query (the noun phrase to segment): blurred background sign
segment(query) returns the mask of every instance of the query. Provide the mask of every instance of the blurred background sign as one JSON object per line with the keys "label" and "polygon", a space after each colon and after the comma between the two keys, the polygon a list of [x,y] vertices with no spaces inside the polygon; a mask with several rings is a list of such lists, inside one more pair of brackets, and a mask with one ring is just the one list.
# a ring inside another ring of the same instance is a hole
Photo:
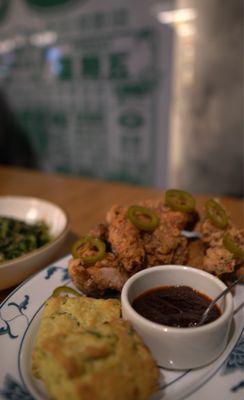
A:
{"label": "blurred background sign", "polygon": [[31,145],[40,168],[44,170],[86,175],[100,178],[121,180],[146,185],[165,186],[167,171],[167,149],[169,130],[170,76],[171,66],[172,33],[168,26],[162,26],[151,12],[148,0],[105,0],[101,1],[91,0],[1,0],[0,17],[0,59],[1,63],[0,76],[1,87]]}

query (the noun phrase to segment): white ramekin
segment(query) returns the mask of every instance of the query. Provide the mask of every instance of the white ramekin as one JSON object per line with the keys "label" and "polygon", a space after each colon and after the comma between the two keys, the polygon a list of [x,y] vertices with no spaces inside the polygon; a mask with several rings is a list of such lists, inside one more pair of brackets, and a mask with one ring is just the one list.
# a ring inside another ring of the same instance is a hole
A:
{"label": "white ramekin", "polygon": [[132,276],[125,284],[122,290],[121,298],[123,318],[129,320],[151,351],[155,359],[160,366],[170,369],[184,369],[201,367],[214,361],[224,350],[227,344],[233,313],[233,296],[229,293],[222,299],[218,303],[222,313],[220,317],[214,321],[205,325],[199,327],[181,328],[172,327],[155,323],[143,317],[134,310],[131,305],[134,299],[139,295],[152,288],[167,285],[186,285],[206,295],[212,299],[225,289],[226,285],[216,277],[204,271],[190,267],[173,265],[164,265],[146,269],[139,272]]}

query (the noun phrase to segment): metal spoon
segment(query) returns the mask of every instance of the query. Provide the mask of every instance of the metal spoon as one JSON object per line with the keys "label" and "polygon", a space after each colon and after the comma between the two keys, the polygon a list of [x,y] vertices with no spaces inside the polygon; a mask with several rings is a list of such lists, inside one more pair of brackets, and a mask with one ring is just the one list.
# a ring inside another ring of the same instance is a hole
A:
{"label": "metal spoon", "polygon": [[197,327],[203,325],[207,318],[209,313],[220,298],[221,298],[230,292],[233,287],[244,279],[244,275],[242,275],[236,280],[228,287],[222,292],[213,300],[211,302],[203,314],[200,321],[195,326]]}

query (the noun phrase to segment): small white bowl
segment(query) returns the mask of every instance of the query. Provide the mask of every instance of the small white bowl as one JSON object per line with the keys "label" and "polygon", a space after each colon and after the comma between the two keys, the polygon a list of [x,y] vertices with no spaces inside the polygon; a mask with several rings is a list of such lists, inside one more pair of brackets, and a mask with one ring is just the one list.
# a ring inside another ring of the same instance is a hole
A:
{"label": "small white bowl", "polygon": [[133,301],[136,297],[150,289],[162,286],[169,286],[186,285],[206,295],[212,299],[225,289],[226,285],[216,277],[204,271],[186,266],[165,265],[149,268],[141,271],[132,276],[124,285],[121,296],[123,318],[129,320],[135,329],[144,340],[158,364],[163,367],[169,369],[184,369],[201,367],[210,363],[216,359],[224,350],[227,344],[233,313],[233,296],[229,293],[217,303],[222,311],[221,316],[214,321],[205,325],[198,327],[180,328],[163,325],[155,323],[143,317],[134,310],[131,305]]}
{"label": "small white bowl", "polygon": [[48,264],[53,258],[63,243],[68,232],[68,217],[65,211],[55,204],[45,200],[31,197],[13,196],[0,196],[0,216],[11,217],[23,220],[28,223],[34,223],[41,220],[45,222],[48,226],[51,237],[51,241],[43,246],[24,255],[8,261],[0,263],[0,290],[8,288],[19,283],[36,271]]}

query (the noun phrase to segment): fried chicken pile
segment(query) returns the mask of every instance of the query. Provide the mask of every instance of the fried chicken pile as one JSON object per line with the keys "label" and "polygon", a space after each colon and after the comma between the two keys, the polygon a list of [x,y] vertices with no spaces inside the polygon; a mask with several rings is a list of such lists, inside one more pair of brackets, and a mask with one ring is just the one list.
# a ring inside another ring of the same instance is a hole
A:
{"label": "fried chicken pile", "polygon": [[238,248],[244,249],[244,229],[238,229],[234,227],[229,223],[225,230],[216,228],[208,219],[202,223],[200,227],[202,234],[202,241],[205,245],[205,252],[202,263],[202,269],[207,271],[218,276],[224,274],[228,274],[234,272],[236,267],[240,266],[243,262],[243,258],[234,252],[232,252],[224,246],[223,241],[227,234],[233,239],[233,243],[238,243]]}
{"label": "fried chicken pile", "polygon": [[[199,214],[195,209],[185,211],[172,209],[161,200],[150,200],[139,203],[137,207],[147,211],[136,217],[144,223],[144,229],[140,229],[133,219],[129,218],[128,207],[115,205],[108,211],[105,222],[98,225],[91,230],[86,238],[78,246],[73,253],[73,257],[69,263],[69,273],[75,286],[87,295],[96,296],[101,296],[111,291],[120,292],[124,284],[129,277],[138,271],[152,266],[169,264],[188,265],[203,269],[217,276],[233,273],[243,262],[242,253],[244,249],[244,230],[238,230],[229,221],[224,229],[216,227],[212,220],[208,217],[199,223]],[[196,226],[202,237],[198,240],[190,239],[183,234],[185,230],[193,230]],[[225,247],[223,243],[227,233],[233,241],[232,246],[242,251],[233,251],[230,246]],[[152,214],[158,222],[152,228],[149,223]],[[100,248],[100,241],[104,244],[104,252]]]}

